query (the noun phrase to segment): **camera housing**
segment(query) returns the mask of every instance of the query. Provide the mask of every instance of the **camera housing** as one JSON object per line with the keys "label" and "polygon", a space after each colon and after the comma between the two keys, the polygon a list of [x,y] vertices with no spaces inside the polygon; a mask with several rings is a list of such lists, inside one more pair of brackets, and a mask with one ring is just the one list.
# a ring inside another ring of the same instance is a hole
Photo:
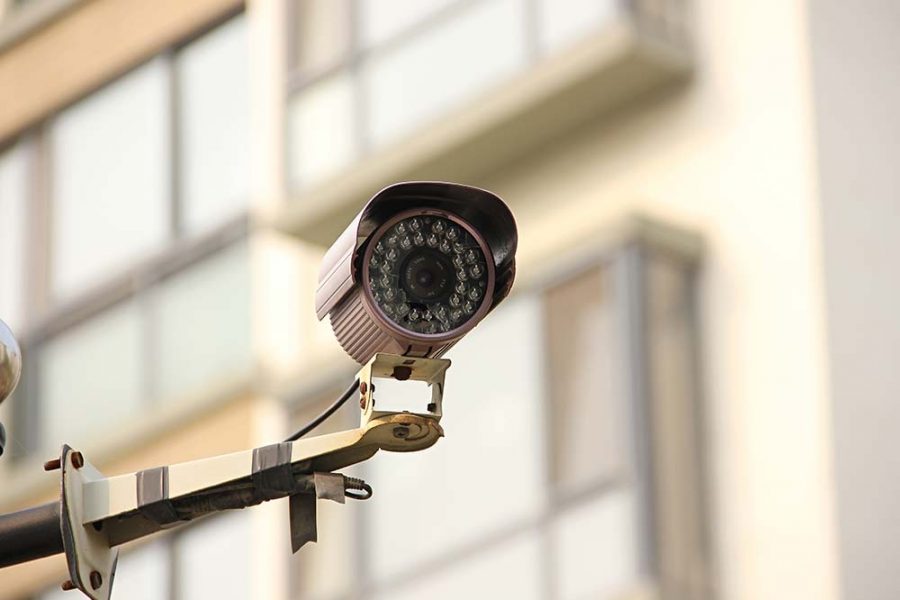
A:
{"label": "camera housing", "polygon": [[389,185],[370,199],[324,256],[316,296],[316,309],[319,320],[329,316],[334,333],[344,350],[362,365],[378,352],[421,357],[439,357],[468,332],[508,295],[514,280],[517,233],[515,221],[506,204],[494,193],[474,187],[443,182],[408,182]]}

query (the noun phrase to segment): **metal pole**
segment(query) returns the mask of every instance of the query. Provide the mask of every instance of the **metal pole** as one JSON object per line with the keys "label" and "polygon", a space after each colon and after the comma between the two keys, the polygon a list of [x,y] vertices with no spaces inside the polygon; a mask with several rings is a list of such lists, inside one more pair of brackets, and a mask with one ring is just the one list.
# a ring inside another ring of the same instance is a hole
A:
{"label": "metal pole", "polygon": [[0,515],[0,568],[64,552],[60,526],[60,502],[56,501],[23,510],[18,512]]}

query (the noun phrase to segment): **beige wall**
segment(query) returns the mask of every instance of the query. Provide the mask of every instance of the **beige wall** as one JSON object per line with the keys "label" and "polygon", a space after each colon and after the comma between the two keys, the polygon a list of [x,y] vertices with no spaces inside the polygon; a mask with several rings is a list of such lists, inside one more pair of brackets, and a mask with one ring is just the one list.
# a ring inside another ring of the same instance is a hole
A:
{"label": "beige wall", "polygon": [[211,21],[237,10],[242,4],[241,0],[96,0],[81,3],[58,19],[0,53],[0,93],[2,97],[0,108],[0,142],[62,107],[172,44],[177,43]]}
{"label": "beige wall", "polygon": [[845,599],[889,600],[900,597],[900,578],[896,567],[900,549],[900,454],[896,445],[900,423],[900,371],[897,367],[900,344],[900,278],[898,274],[900,206],[900,121],[897,114],[900,103],[900,4],[893,0],[868,0],[850,3],[833,0],[810,2],[815,81],[819,170],[823,214],[830,368],[834,413],[835,454],[840,524],[840,549]]}
{"label": "beige wall", "polygon": [[[710,466],[712,534],[722,598],[737,600],[834,599],[839,592],[827,389],[820,221],[813,147],[808,46],[804,5],[798,1],[695,0],[697,75],[693,81],[607,117],[478,182],[508,198],[520,224],[522,274],[549,252],[568,246],[574,237],[587,236],[617,215],[637,209],[689,226],[705,234],[708,244],[701,291],[707,423],[706,452]],[[325,362],[339,353],[326,329],[309,321],[295,325],[316,334],[309,346],[285,350]],[[305,272],[311,289],[291,291],[312,298],[315,251]],[[273,536],[285,516],[268,507]],[[259,194],[273,193],[265,176],[254,186]],[[256,102],[267,104],[277,95],[270,90]],[[269,424],[263,437],[270,440],[277,425]],[[289,371],[290,364],[276,364],[277,370]],[[278,137],[277,129],[270,124],[269,136]],[[278,336],[274,326],[264,335]],[[255,4],[259,15],[266,4]]]}
{"label": "beige wall", "polygon": [[520,225],[522,272],[543,254],[570,244],[573,237],[587,235],[607,217],[635,207],[698,229],[709,241],[701,295],[707,416],[707,451],[712,491],[713,543],[720,575],[721,597],[738,600],[834,599],[838,592],[829,413],[826,387],[820,221],[815,182],[806,17],[801,3],[769,0],[750,2],[695,1],[698,67],[695,81],[605,119],[482,182],[510,200]]}

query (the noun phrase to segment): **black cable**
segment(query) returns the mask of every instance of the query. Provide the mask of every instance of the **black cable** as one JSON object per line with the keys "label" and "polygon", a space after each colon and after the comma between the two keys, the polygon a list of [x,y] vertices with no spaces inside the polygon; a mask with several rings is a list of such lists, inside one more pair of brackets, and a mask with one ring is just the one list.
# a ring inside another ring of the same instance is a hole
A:
{"label": "black cable", "polygon": [[373,489],[369,484],[361,480],[357,480],[359,483],[345,489],[345,496],[352,499],[361,500],[367,500],[371,498],[373,494]]}
{"label": "black cable", "polygon": [[323,412],[286,439],[285,442],[292,442],[304,436],[317,427],[332,415],[352,396],[359,390],[359,379],[356,379],[338,399]]}

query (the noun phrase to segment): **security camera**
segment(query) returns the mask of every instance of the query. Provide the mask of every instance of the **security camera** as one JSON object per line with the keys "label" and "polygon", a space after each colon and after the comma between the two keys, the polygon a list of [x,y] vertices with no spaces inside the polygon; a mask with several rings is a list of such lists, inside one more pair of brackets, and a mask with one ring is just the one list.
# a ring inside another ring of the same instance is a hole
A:
{"label": "security camera", "polygon": [[370,199],[324,256],[315,300],[318,319],[329,316],[334,333],[344,350],[362,365],[379,352],[428,358],[440,356],[468,332],[508,295],[514,279],[517,232],[514,217],[501,199],[489,191],[469,186],[439,182],[406,182],[388,186]]}

